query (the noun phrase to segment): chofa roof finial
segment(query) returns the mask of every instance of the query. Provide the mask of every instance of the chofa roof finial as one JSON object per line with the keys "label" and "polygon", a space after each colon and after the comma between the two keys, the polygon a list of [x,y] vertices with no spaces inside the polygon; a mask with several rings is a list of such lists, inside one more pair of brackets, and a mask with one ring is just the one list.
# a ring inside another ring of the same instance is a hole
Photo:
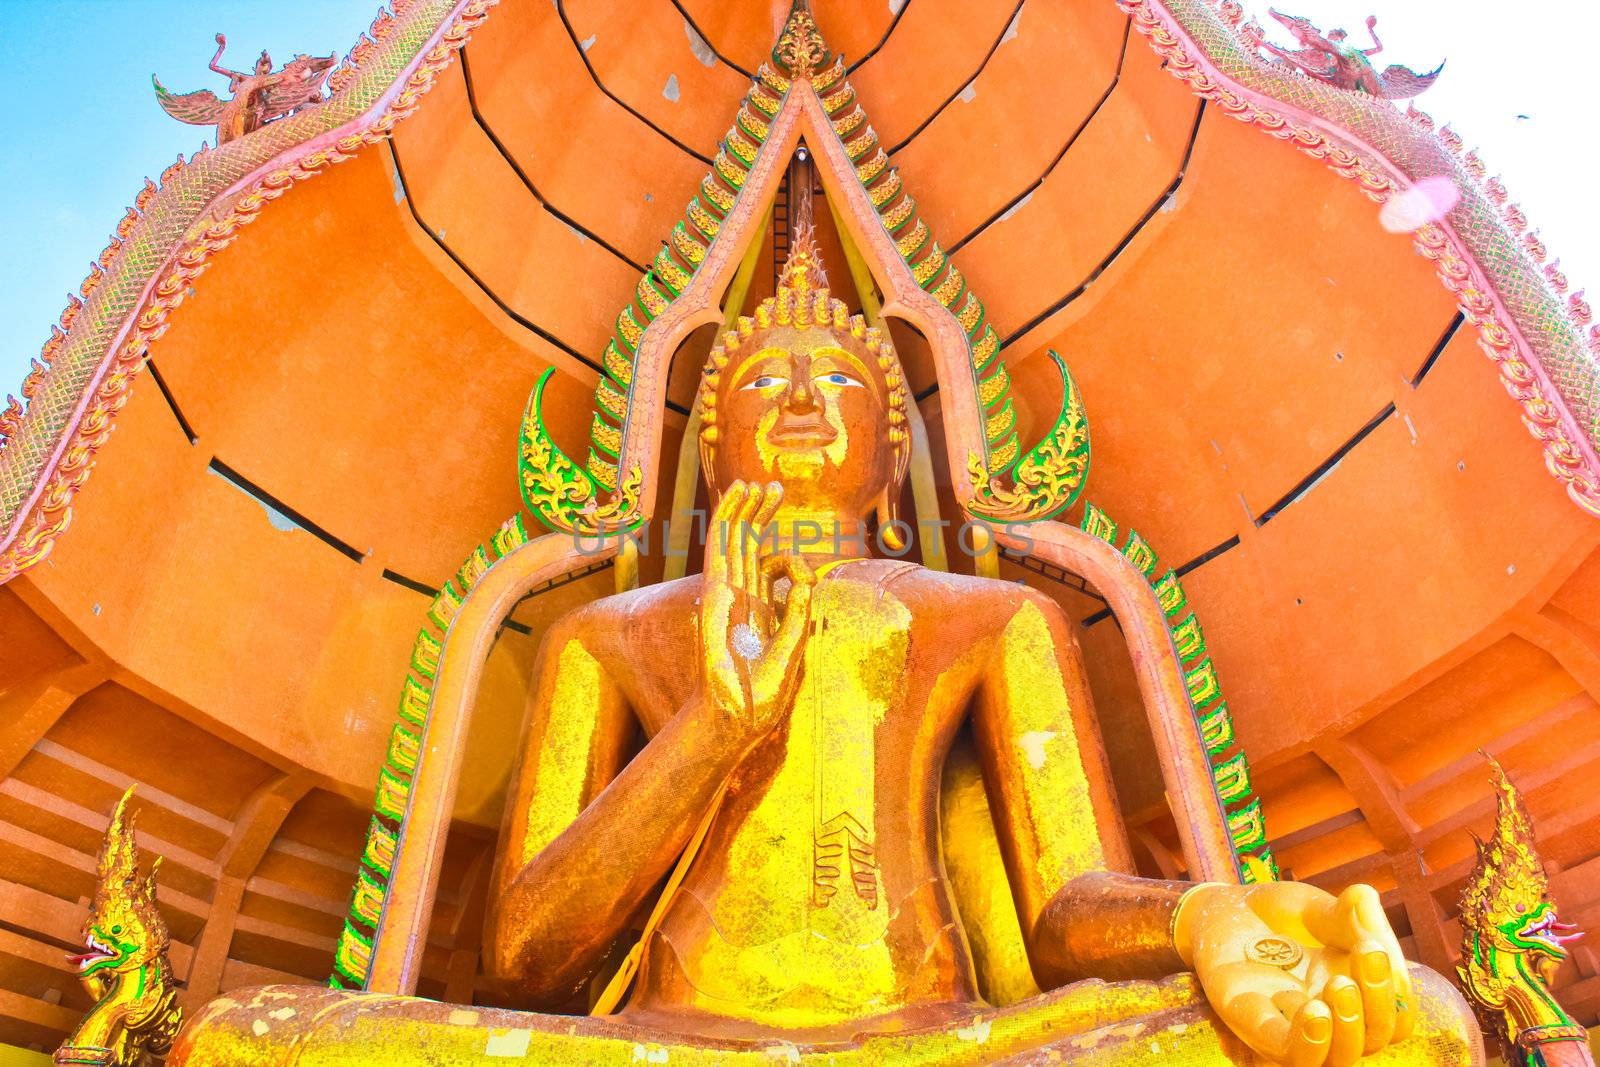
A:
{"label": "chofa roof finial", "polygon": [[790,78],[806,78],[825,68],[831,55],[811,13],[808,0],[793,0],[788,17],[772,52],[773,62]]}

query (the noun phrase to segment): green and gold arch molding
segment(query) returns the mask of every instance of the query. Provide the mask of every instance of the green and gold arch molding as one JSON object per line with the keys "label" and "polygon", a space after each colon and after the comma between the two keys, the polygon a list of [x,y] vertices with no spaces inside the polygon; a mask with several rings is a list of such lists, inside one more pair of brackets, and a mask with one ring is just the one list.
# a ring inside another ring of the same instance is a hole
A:
{"label": "green and gold arch molding", "polygon": [[1216,668],[1208,652],[1198,616],[1190,604],[1177,574],[1172,568],[1158,574],[1158,555],[1136,531],[1129,529],[1119,546],[1117,524],[1090,502],[1079,525],[1085,532],[1115,547],[1150,581],[1166,619],[1173,646],[1181,665],[1196,726],[1210,762],[1217,803],[1224,812],[1236,867],[1243,882],[1250,883],[1278,880],[1279,871],[1267,839],[1260,799],[1254,794],[1248,758],[1238,742]]}
{"label": "green and gold arch molding", "polygon": [[[1086,410],[1075,381],[1057,351],[1047,350],[1063,381],[1063,402],[1058,418],[1047,436],[1014,465],[1012,485],[986,471],[982,458],[974,452],[969,454],[968,471],[975,489],[966,509],[976,516],[999,524],[1050,519],[1072,506],[1083,492],[1090,466],[1091,444]],[[1011,406],[1007,401],[1005,415],[1010,416]]]}
{"label": "green and gold arch molding", "polygon": [[336,946],[334,968],[329,984],[336,988],[360,988],[366,980],[373,947],[373,935],[383,912],[398,840],[404,828],[408,802],[431,709],[434,686],[445,637],[466,596],[502,557],[531,540],[519,514],[505,522],[490,540],[474,548],[464,563],[437,593],[418,632],[402,683],[396,722],[392,728],[375,790],[374,813],[360,860],[349,911]]}

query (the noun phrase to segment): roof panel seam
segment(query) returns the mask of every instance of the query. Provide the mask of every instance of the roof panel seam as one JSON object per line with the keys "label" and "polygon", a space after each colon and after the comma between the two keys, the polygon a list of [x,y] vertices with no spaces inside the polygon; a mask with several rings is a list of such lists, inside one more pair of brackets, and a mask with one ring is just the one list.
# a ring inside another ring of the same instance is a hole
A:
{"label": "roof panel seam", "polygon": [[894,146],[887,149],[887,154],[892,157],[907,146],[942,114],[966,89],[981,76],[1000,46],[1006,39],[1011,27],[1016,23],[1027,0],[1018,0],[1012,14],[988,49],[975,71],[968,77],[930,114],[908,135]]}
{"label": "roof panel seam", "polygon": [[949,246],[949,254],[954,254],[993,224],[999,221],[1045,183],[1073,146],[1101,111],[1119,85],[1127,56],[1132,24],[1130,16],[1125,23],[1118,60],[1110,82],[1090,112],[1068,138],[1039,177],[1007,201],[1003,206],[977,227]]}
{"label": "roof panel seam", "polygon": [[875,56],[886,44],[898,26],[905,13],[909,8],[911,0],[902,0],[899,10],[895,12],[893,17],[882,38],[858,60],[846,67],[846,76],[850,75]]}
{"label": "roof panel seam", "polygon": [[575,50],[594,84],[604,95],[659,135],[689,155],[708,166],[713,163],[712,158],[695,150],[669,133],[633,107],[606,86],[594,68],[565,12],[563,0],[556,0],[555,6],[559,18]]}
{"label": "roof panel seam", "polygon": [[715,58],[747,79],[754,79],[755,75],[728,58],[712,43],[710,39],[701,29],[683,5],[680,0],[668,0],[684,19],[688,26],[711,51]]}
{"label": "roof panel seam", "polygon": [[646,267],[634,260],[595,232],[552,204],[539,190],[482,114],[471,74],[467,47],[462,48],[459,59],[470,111],[475,122],[529,192],[546,212],[583,235],[636,271],[644,274]]}

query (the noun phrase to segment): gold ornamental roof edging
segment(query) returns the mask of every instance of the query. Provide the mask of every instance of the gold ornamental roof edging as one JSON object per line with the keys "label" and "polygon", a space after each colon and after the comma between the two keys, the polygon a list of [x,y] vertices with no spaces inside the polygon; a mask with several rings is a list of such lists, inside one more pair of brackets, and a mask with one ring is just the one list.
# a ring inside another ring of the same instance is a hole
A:
{"label": "gold ornamental roof edging", "polygon": [[1498,365],[1503,383],[1522,408],[1523,422],[1543,447],[1546,465],[1581,509],[1600,517],[1600,328],[1590,326],[1591,310],[1580,292],[1568,294],[1568,281],[1499,181],[1448,126],[1436,130],[1431,117],[1413,107],[1403,112],[1388,102],[1358,91],[1338,89],[1261,58],[1249,37],[1260,28],[1248,22],[1237,0],[1117,0],[1169,71],[1226,114],[1288,142],[1359,185],[1372,200],[1383,202],[1424,178],[1446,174],[1462,193],[1460,203],[1442,220],[1422,226],[1414,235],[1416,251],[1436,263],[1441,281],[1456,299],[1465,319],[1479,329],[1481,346]]}
{"label": "gold ornamental roof edging", "polygon": [[148,180],[51,334],[22,387],[25,408],[13,401],[0,414],[0,584],[42,561],[70,522],[73,497],[89,476],[95,451],[104,443],[142,365],[150,343],[160,336],[212,255],[234,242],[243,226],[296,183],[387,137],[395,124],[408,115],[498,0],[393,0],[328,80],[329,99],[235,140],[179,159],[154,182]]}

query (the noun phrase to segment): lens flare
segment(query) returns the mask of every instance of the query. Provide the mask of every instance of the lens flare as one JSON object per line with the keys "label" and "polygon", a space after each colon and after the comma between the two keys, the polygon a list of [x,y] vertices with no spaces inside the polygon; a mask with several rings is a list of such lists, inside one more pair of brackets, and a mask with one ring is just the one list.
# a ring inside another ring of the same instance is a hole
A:
{"label": "lens flare", "polygon": [[1460,202],[1461,194],[1452,179],[1446,176],[1435,176],[1422,179],[1410,188],[1393,196],[1384,204],[1379,217],[1380,223],[1386,231],[1396,233],[1411,232],[1426,224],[1440,220]]}

